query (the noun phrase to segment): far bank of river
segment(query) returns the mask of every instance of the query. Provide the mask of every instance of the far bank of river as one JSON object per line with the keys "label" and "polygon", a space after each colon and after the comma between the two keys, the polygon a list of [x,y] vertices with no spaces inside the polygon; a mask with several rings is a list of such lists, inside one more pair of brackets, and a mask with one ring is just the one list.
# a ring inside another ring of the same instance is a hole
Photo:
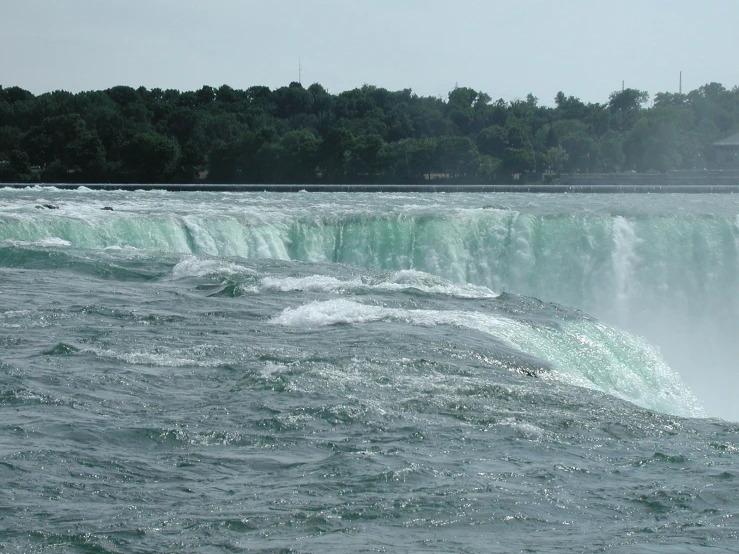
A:
{"label": "far bank of river", "polygon": [[77,183],[41,184],[13,183],[0,185],[8,188],[51,187],[67,190],[85,187],[94,190],[140,190],[234,192],[400,192],[439,193],[472,192],[484,193],[501,192],[546,193],[739,193],[739,171],[685,171],[683,172],[656,173],[580,174],[564,175],[550,183],[531,180],[505,184],[471,184],[440,182],[436,183],[432,181],[421,184],[225,184],[203,183],[186,184],[166,183],[153,184],[139,183],[105,183],[85,184]]}

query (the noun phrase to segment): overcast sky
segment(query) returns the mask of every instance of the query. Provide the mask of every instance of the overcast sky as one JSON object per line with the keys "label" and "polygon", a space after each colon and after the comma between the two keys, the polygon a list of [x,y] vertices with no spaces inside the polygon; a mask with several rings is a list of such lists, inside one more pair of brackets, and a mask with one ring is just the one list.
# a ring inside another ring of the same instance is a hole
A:
{"label": "overcast sky", "polygon": [[653,93],[678,90],[681,69],[685,93],[712,80],[731,88],[739,84],[739,0],[211,0],[0,0],[0,85],[24,87],[36,94],[58,89],[75,92],[123,85],[196,90],[204,84],[242,88],[260,84],[275,88],[298,80],[298,61],[302,60],[302,82],[306,86],[317,81],[334,94],[367,83],[393,90],[410,88],[420,95],[446,95],[455,85],[468,86],[506,100],[525,98],[529,91],[549,106],[558,90],[591,102],[605,102],[611,92],[625,85]]}

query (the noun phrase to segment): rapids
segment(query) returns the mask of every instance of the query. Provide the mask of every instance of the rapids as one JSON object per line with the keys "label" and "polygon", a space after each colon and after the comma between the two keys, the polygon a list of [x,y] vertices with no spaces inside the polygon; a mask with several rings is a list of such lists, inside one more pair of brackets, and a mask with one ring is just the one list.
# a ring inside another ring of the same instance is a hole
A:
{"label": "rapids", "polygon": [[615,552],[736,551],[739,544],[738,437],[735,364],[737,353],[739,200],[730,195],[317,194],[116,192],[0,189],[0,518],[0,550],[15,552]]}

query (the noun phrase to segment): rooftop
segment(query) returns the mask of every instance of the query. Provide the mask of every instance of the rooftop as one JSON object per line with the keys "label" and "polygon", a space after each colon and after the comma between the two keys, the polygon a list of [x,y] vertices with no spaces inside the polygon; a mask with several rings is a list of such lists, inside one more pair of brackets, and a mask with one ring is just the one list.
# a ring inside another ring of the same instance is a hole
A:
{"label": "rooftop", "polygon": [[736,133],[714,143],[714,146],[739,146],[739,132]]}

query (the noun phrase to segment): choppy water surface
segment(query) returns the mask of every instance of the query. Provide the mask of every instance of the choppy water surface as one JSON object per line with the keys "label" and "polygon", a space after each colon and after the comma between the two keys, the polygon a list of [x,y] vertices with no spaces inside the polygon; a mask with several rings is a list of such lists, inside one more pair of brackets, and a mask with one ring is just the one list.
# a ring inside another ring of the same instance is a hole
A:
{"label": "choppy water surface", "polygon": [[204,552],[263,551],[615,552],[736,551],[739,547],[738,424],[732,423],[734,334],[739,310],[738,202],[730,196],[423,195],[132,193],[5,189],[0,194],[0,545],[9,552]]}

